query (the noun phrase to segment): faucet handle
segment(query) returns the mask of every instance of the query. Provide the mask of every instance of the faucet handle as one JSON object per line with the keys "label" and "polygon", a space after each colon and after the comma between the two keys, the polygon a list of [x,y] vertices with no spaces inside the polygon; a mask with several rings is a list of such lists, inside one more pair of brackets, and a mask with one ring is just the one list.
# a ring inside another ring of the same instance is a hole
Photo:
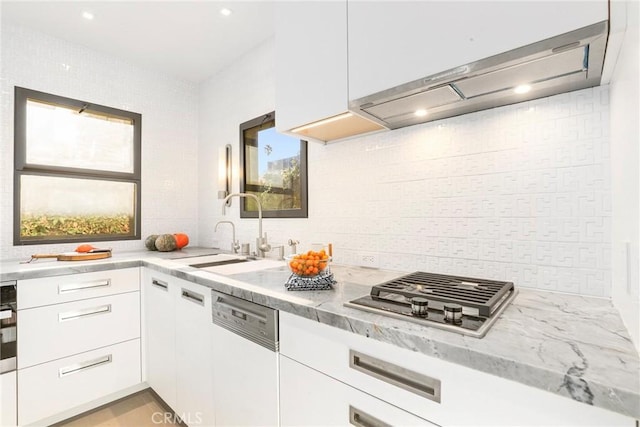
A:
{"label": "faucet handle", "polygon": [[288,244],[291,248],[291,253],[292,255],[297,253],[297,246],[299,243],[299,241],[298,240],[290,239],[288,240]]}

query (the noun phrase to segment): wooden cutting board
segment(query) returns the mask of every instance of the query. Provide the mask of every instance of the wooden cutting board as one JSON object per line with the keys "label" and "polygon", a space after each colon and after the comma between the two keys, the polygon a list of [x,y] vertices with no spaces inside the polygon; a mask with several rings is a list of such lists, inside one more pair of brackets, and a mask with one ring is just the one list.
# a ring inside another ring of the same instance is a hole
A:
{"label": "wooden cutting board", "polygon": [[32,259],[49,258],[57,258],[58,261],[85,261],[90,260],[103,259],[108,258],[112,256],[112,251],[104,251],[102,252],[85,253],[75,252],[70,252],[58,254],[38,254],[32,255]]}

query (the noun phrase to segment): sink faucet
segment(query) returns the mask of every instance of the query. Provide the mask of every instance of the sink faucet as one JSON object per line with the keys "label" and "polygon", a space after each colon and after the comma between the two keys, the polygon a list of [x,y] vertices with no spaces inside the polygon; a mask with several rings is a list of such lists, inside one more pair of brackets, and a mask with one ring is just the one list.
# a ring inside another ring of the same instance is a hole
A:
{"label": "sink faucet", "polygon": [[232,243],[231,245],[232,251],[237,254],[240,247],[239,241],[236,240],[235,230],[235,226],[233,222],[231,221],[220,221],[215,224],[214,231],[215,232],[220,224],[226,223],[231,225],[232,229]]}
{"label": "sink faucet", "polygon": [[261,257],[265,257],[267,252],[269,252],[271,248],[267,241],[266,232],[263,236],[262,227],[262,207],[260,201],[257,196],[247,193],[230,193],[224,200],[222,206],[222,214],[224,215],[226,212],[226,205],[227,201],[233,197],[253,198],[256,202],[258,209],[258,224],[259,230],[258,237],[256,241],[256,250],[257,254]]}

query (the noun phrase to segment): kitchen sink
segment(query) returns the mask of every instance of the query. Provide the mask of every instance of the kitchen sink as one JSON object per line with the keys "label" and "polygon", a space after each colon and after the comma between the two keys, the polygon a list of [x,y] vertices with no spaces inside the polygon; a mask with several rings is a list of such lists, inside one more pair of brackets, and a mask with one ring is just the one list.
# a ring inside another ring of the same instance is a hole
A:
{"label": "kitchen sink", "polygon": [[250,261],[251,260],[244,258],[246,259],[232,259],[215,261],[202,263],[193,264],[189,264],[189,266],[197,268],[202,268],[219,266],[224,265],[234,264],[246,262]]}
{"label": "kitchen sink", "polygon": [[285,265],[283,261],[268,259],[257,258],[248,256],[243,256],[232,254],[214,254],[171,260],[174,262],[218,274],[225,275],[229,275],[262,270],[270,268],[281,267]]}

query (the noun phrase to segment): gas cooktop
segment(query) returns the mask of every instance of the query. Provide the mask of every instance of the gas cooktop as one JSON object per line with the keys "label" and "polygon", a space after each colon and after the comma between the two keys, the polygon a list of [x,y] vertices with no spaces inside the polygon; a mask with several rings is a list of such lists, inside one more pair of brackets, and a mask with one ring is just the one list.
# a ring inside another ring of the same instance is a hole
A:
{"label": "gas cooktop", "polygon": [[505,308],[513,299],[517,292],[513,283],[492,280],[445,275],[422,272],[415,272],[372,287],[369,295],[345,303],[346,306],[448,330],[480,338],[484,336]]}

